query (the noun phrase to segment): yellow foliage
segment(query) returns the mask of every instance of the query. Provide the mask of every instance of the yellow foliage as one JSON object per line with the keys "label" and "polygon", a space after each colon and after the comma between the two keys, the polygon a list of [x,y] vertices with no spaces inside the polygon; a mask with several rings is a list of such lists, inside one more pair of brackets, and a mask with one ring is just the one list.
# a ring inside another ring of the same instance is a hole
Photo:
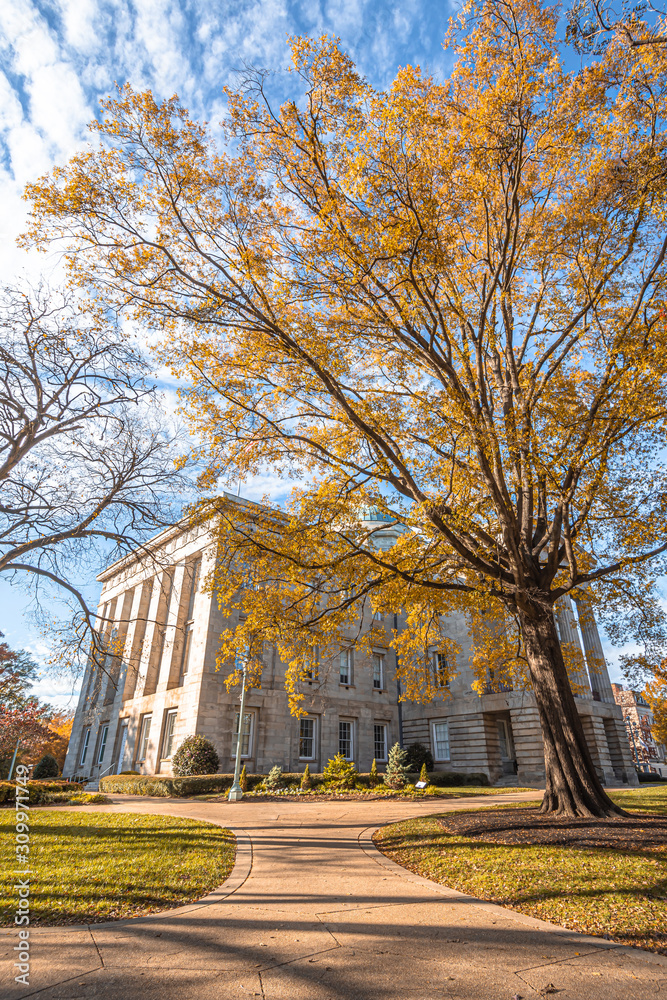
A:
{"label": "yellow foliage", "polygon": [[[557,28],[557,9],[533,0],[468,0],[444,42],[454,63],[449,79],[437,80],[407,65],[384,92],[371,88],[333,39],[292,39],[293,76],[301,96],[272,108],[260,76],[228,94],[225,149],[174,99],[162,102],[124,86],[93,128],[98,144],[27,188],[33,223],[24,243],[42,248],[64,238],[71,280],[163,335],[162,357],[180,380],[183,409],[200,444],[202,502],[192,516],[215,519],[220,554],[210,586],[244,617],[222,637],[220,664],[247,659],[250,685],[259,683],[264,643],[274,644],[288,663],[286,686],[296,713],[312,670],[328,671],[342,641],[371,649],[378,634],[371,615],[401,613],[399,634],[393,634],[405,694],[418,699],[447,694],[430,667],[433,649],[442,650],[453,676],[458,648],[442,616],[462,616],[470,628],[479,687],[542,684],[546,701],[552,697],[547,674],[581,669],[576,650],[558,649],[552,606],[566,593],[611,602],[646,584],[652,561],[667,551],[667,488],[661,455],[667,409],[665,316],[667,51],[661,46],[631,50],[616,39],[584,70],[567,70]],[[217,495],[221,485],[259,473],[268,466],[298,480],[287,507],[250,505]]]}

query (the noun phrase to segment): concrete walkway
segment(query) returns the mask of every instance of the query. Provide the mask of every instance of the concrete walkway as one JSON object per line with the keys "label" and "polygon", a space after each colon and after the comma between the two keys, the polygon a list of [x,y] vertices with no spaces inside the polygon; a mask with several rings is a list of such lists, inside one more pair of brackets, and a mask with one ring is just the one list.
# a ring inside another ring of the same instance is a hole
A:
{"label": "concrete walkway", "polygon": [[580,935],[465,896],[414,875],[388,861],[373,848],[369,836],[375,828],[395,820],[479,804],[488,805],[533,797],[526,793],[476,799],[417,802],[394,800],[374,802],[270,802],[250,800],[235,804],[118,797],[99,810],[165,813],[214,821],[238,831],[240,847],[233,875],[218,892],[200,903],[137,920],[75,928],[32,929],[30,988],[13,983],[16,929],[2,929],[2,997],[7,999],[37,995],[46,1000],[238,1000],[253,996],[271,1000],[430,1000],[437,998],[504,1000],[554,995],[565,1000],[641,1000],[667,995],[667,958]]}

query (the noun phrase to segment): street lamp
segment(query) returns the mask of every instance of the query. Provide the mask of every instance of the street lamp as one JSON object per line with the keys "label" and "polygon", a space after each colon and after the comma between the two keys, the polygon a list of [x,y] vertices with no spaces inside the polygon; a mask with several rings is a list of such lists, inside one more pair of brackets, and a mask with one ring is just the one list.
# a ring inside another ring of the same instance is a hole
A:
{"label": "street lamp", "polygon": [[228,795],[228,801],[240,801],[243,797],[243,792],[240,782],[240,771],[245,708],[247,655],[243,660],[242,679],[242,685],[240,705],[240,711],[237,738],[237,742],[235,762],[234,779]]}

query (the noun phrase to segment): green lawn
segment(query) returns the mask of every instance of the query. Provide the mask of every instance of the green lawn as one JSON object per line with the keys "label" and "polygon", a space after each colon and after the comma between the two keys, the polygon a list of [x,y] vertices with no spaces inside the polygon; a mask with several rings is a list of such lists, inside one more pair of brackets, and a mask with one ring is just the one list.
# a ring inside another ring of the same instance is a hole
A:
{"label": "green lawn", "polygon": [[[30,812],[31,922],[43,925],[70,924],[120,919],[154,912],[197,900],[223,882],[233,868],[236,843],[231,832],[213,824],[185,818],[127,813],[75,812],[63,808],[56,810],[35,810]],[[13,924],[15,907],[14,810],[0,812],[0,925]]]}
{"label": "green lawn", "polygon": [[[396,823],[380,830],[374,839],[378,848],[389,857],[410,870],[448,886],[578,931],[606,937],[619,942],[667,953],[667,847],[627,852],[605,848],[583,849],[547,845],[511,846],[491,844],[444,833],[435,816]],[[612,798],[629,811],[667,815],[667,789],[651,788],[614,794]]]}

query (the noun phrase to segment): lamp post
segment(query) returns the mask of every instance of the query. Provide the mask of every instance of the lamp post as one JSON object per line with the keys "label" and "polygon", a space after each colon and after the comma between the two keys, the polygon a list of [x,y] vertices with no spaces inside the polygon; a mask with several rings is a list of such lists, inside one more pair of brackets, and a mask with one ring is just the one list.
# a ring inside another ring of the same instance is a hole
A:
{"label": "lamp post", "polygon": [[16,760],[17,755],[20,743],[20,739],[17,739],[17,743],[12,759],[9,770],[8,779],[6,780],[11,780],[11,778]]}
{"label": "lamp post", "polygon": [[243,797],[243,791],[240,784],[240,771],[244,720],[246,689],[246,674],[247,658],[244,658],[243,664],[239,722],[238,728],[234,775],[234,779],[228,795],[228,801],[240,801]]}

